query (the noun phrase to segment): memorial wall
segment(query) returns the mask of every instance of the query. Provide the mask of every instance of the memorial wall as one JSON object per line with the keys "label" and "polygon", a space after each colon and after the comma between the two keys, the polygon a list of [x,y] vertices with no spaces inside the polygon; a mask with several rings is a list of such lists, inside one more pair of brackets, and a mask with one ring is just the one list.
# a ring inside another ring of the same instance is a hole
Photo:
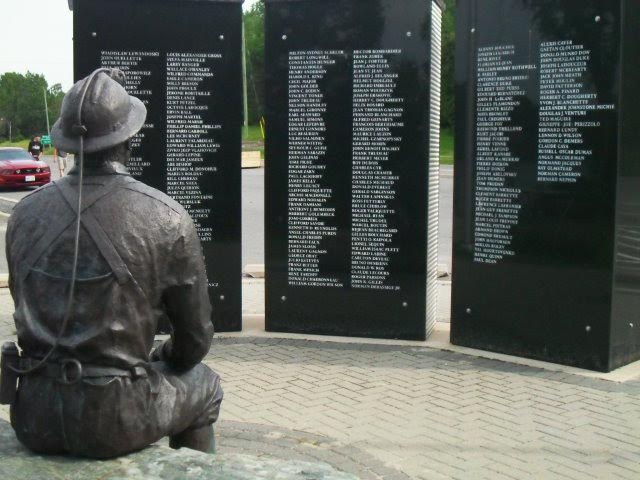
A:
{"label": "memorial wall", "polygon": [[437,259],[441,4],[416,0],[267,0],[266,7],[266,330],[391,338],[424,339],[435,321]]}
{"label": "memorial wall", "polygon": [[82,78],[99,66],[119,68],[126,74],[126,90],[146,103],[148,114],[144,127],[132,141],[132,156],[128,169],[136,178],[166,193],[185,207],[195,222],[205,255],[214,325],[218,331],[241,330],[241,129],[242,122],[241,2],[225,0],[74,0],[74,63],[76,79]]}
{"label": "memorial wall", "polygon": [[457,344],[605,371],[640,358],[640,323],[637,319],[640,296],[640,190],[637,140],[632,125],[638,126],[638,57],[640,6],[634,1],[562,0],[487,0],[457,2],[456,123],[453,284],[451,341]]}

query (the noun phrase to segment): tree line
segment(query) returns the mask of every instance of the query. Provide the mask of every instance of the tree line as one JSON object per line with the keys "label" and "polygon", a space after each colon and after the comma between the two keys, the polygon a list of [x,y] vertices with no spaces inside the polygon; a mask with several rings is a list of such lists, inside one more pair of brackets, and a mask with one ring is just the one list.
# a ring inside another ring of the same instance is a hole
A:
{"label": "tree line", "polygon": [[64,93],[60,84],[49,86],[44,76],[40,74],[30,73],[23,74],[14,72],[8,72],[0,75],[0,140],[8,140],[11,133],[12,140],[16,141],[47,133],[47,121],[45,105],[45,94],[46,96],[50,123],[51,127],[59,115]]}
{"label": "tree line", "polygon": [[[23,74],[11,72],[0,75],[0,140],[9,139],[9,121],[13,139],[18,140],[47,133],[44,97],[46,91],[50,122],[51,126],[59,115],[64,92],[59,84],[49,86],[43,75],[32,73]],[[264,0],[260,0],[244,13],[245,40],[247,60],[247,84],[249,115],[249,123],[256,125],[264,114],[264,82],[265,78],[264,45]],[[455,11],[455,0],[445,0],[446,6],[443,22],[442,108],[441,113],[441,124],[443,128],[452,128],[454,123],[454,67],[455,33],[454,17]]]}
{"label": "tree line", "polygon": [[[260,0],[244,13],[245,40],[247,59],[248,102],[249,110],[249,123],[256,125],[259,121],[260,117],[264,115],[264,92],[263,88],[265,76],[264,67],[264,0]],[[454,123],[454,65],[455,43],[455,0],[445,0],[446,8],[443,19],[442,44],[442,89],[441,124],[443,128],[452,128]]]}

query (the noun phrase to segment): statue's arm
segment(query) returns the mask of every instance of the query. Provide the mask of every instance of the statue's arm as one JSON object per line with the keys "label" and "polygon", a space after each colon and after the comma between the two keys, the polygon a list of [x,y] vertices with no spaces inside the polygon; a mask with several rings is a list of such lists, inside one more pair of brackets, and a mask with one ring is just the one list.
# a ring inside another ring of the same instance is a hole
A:
{"label": "statue's arm", "polygon": [[213,326],[211,320],[211,308],[208,292],[208,285],[202,249],[195,226],[189,215],[183,214],[178,237],[174,243],[167,276],[169,281],[163,295],[168,317],[173,328],[172,338],[163,345],[162,357],[170,363],[180,367],[192,367],[201,361],[209,351],[213,334]]}

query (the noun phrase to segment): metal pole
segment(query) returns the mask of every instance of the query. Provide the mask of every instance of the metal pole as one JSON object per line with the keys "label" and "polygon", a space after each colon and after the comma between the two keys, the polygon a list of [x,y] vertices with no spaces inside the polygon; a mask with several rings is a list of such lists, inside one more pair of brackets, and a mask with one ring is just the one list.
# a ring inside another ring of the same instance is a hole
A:
{"label": "metal pole", "polygon": [[247,70],[246,47],[246,40],[245,33],[244,18],[243,17],[242,28],[242,58],[243,80],[244,121],[245,135],[248,135],[248,103],[247,80]]}
{"label": "metal pole", "polygon": [[46,117],[47,129],[47,133],[50,137],[50,127],[49,116],[47,100],[47,94],[46,89],[47,88],[43,87],[43,91],[45,107]]}
{"label": "metal pole", "polygon": [[12,143],[12,125],[10,119],[9,121],[9,131],[10,143]]}

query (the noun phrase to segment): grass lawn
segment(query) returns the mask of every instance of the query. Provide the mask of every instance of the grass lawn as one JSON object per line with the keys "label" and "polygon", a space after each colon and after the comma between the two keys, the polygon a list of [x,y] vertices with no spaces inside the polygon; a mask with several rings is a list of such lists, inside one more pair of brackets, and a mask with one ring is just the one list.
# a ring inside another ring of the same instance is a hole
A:
{"label": "grass lawn", "polygon": [[[443,129],[441,132],[441,141],[440,150],[441,164],[448,165],[453,165],[453,148],[454,143],[453,138],[453,131],[450,129]],[[243,141],[250,142],[262,142],[263,140],[260,126],[256,125],[251,125],[246,130],[243,126],[242,133]],[[5,141],[0,143],[0,147],[14,146],[26,149],[30,140],[21,140],[23,141],[11,142]],[[252,146],[245,149],[250,150],[260,150],[264,157],[264,147],[256,147]],[[49,147],[45,149],[45,155],[53,155],[53,148]]]}
{"label": "grass lawn", "polygon": [[[24,139],[26,140],[12,142],[6,141],[0,142],[0,147],[18,147],[22,148],[26,150],[28,146],[30,139]],[[53,155],[54,151],[53,147],[45,147],[44,152],[45,155]]]}
{"label": "grass lawn", "polygon": [[[440,143],[440,160],[442,165],[453,165],[454,149],[453,131],[450,129],[442,129]],[[243,141],[250,142],[259,142],[263,141],[261,130],[259,126],[249,126],[248,131],[243,128]],[[242,150],[260,150],[264,158],[264,147],[247,146]]]}
{"label": "grass lawn", "polygon": [[243,141],[254,142],[264,141],[263,140],[261,129],[259,125],[249,125],[248,129],[242,128],[242,137]]}
{"label": "grass lawn", "polygon": [[444,129],[441,131],[440,158],[440,163],[444,165],[453,165],[454,155],[454,142],[453,131],[450,129]]}

